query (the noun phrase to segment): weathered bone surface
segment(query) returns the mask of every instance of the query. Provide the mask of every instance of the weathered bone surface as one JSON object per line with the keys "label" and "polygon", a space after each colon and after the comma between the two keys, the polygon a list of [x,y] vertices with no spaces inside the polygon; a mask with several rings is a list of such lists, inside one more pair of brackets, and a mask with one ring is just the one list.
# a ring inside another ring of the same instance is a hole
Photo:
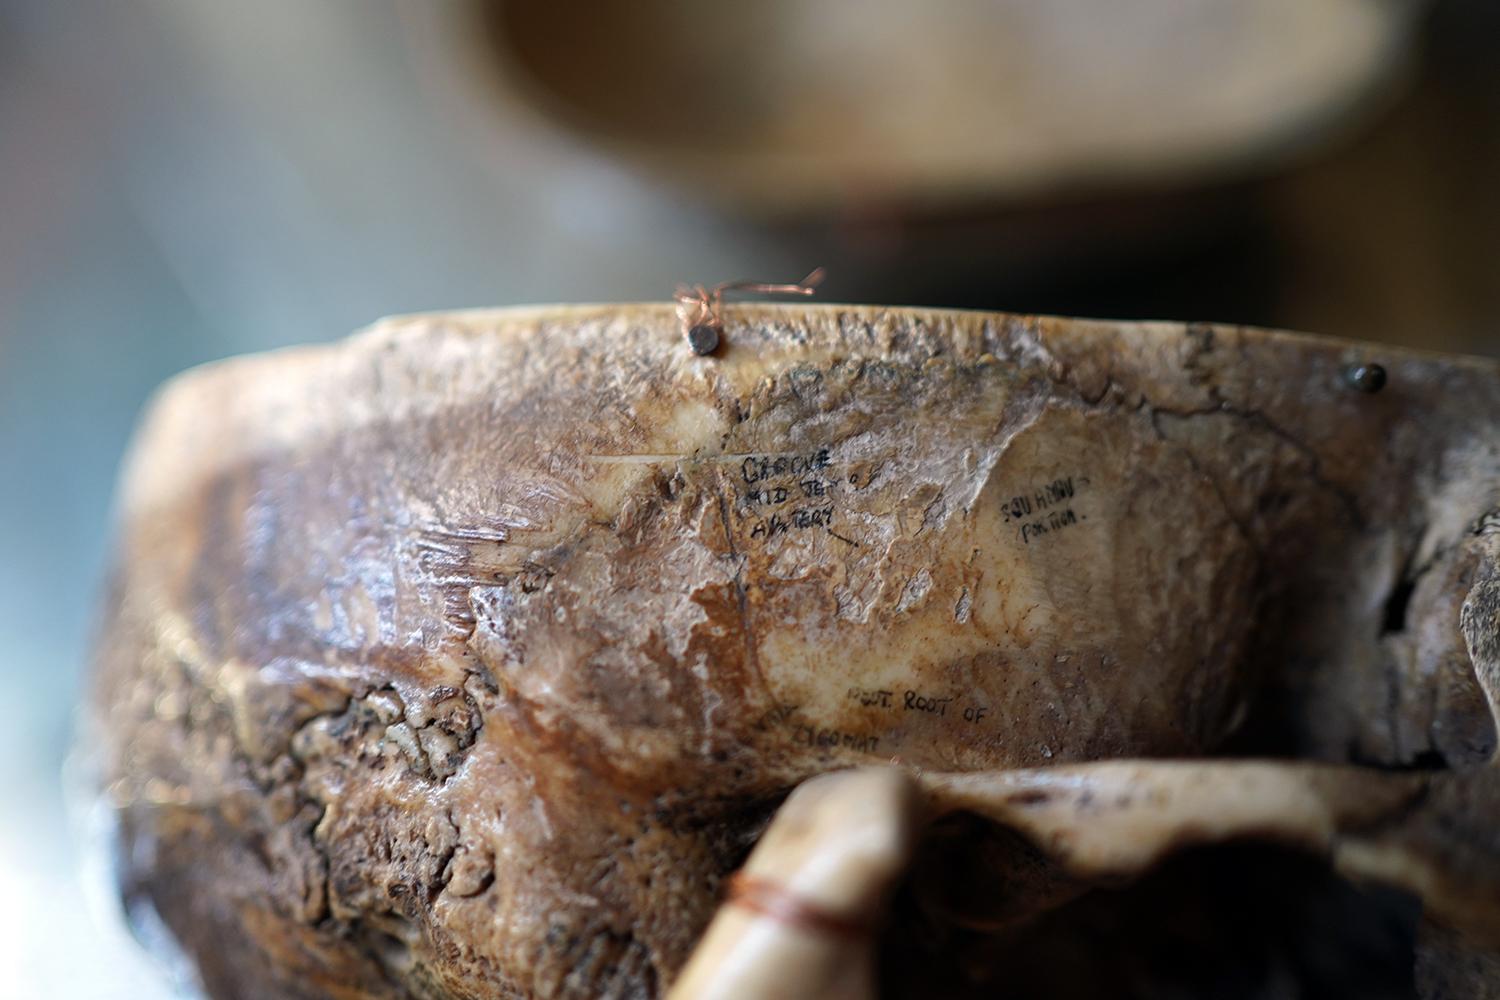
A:
{"label": "weathered bone surface", "polygon": [[[858,307],[732,307],[719,356],[695,357],[665,305],[457,313],[391,320],[344,344],[234,361],[185,375],[166,388],[143,427],[123,485],[118,563],[93,697],[97,746],[120,826],[124,890],[134,906],[155,908],[218,996],[653,996],[669,987],[715,910],[721,889],[789,790],[818,773],[894,759],[922,775],[918,811],[1017,831],[1053,868],[1009,871],[996,905],[970,906],[935,874],[922,890],[960,926],[999,929],[1078,894],[1093,879],[1133,876],[1185,843],[1268,834],[1424,896],[1435,942],[1493,970],[1498,803],[1492,775],[1500,627],[1500,365],[1253,330]],[[1297,756],[1306,764],[1082,762],[1209,754]],[[1381,363],[1388,383],[1374,394],[1349,385],[1348,366]],[[1234,792],[1249,775],[1266,794]]]}

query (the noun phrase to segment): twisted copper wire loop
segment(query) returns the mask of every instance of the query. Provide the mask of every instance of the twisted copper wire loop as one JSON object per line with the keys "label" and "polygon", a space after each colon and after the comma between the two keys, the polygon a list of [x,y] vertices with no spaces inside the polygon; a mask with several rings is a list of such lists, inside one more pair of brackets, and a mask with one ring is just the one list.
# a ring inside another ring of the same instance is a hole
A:
{"label": "twisted copper wire loop", "polygon": [[770,918],[783,924],[843,938],[862,939],[872,930],[868,922],[833,913],[801,898],[789,890],[772,882],[747,875],[741,870],[730,876],[727,882],[726,903],[736,905]]}
{"label": "twisted copper wire loop", "polygon": [[727,282],[708,288],[701,286],[680,286],[673,295],[678,304],[678,314],[686,331],[699,324],[722,327],[722,306],[724,292],[739,291],[754,293],[812,296],[824,276],[824,268],[818,267],[797,283],[765,283],[741,281]]}

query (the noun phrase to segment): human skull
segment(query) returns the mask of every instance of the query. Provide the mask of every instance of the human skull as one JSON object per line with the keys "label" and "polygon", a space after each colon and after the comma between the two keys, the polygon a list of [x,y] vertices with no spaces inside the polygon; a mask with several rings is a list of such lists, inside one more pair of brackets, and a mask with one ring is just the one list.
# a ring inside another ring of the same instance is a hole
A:
{"label": "human skull", "polygon": [[[1423,941],[1463,956],[1472,989],[1492,973],[1500,937],[1500,786],[1492,769],[1500,648],[1500,365],[1260,330],[859,307],[743,306],[727,310],[719,354],[696,356],[665,305],[462,312],[388,320],[349,342],[221,363],[175,379],[151,408],[123,481],[118,559],[91,702],[102,777],[119,825],[122,888],[133,909],[160,915],[214,996],[656,996],[671,986],[714,912],[721,890],[791,789],[825,772],[892,761],[913,783],[914,834],[879,949],[888,991],[992,996],[1004,978],[1006,935],[1192,845],[1264,837],[1330,857],[1342,871],[1416,892],[1429,908]],[[913,978],[913,961],[961,955],[964,975]]]}

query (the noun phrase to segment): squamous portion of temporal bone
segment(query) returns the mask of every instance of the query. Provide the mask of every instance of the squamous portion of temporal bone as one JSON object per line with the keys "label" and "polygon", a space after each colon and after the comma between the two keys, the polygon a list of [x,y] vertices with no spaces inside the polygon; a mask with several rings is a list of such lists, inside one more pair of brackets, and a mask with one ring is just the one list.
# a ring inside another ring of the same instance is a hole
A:
{"label": "squamous portion of temporal bone", "polygon": [[[345,344],[231,362],[186,375],[163,392],[141,432],[122,492],[119,565],[94,694],[100,749],[127,843],[128,885],[226,982],[275,980],[294,964],[301,982],[422,983],[435,992],[593,993],[668,980],[714,910],[716,887],[788,788],[826,769],[892,759],[943,772],[1210,751],[1238,730],[1281,752],[1396,764],[1473,763],[1491,754],[1494,724],[1475,673],[1488,633],[1460,628],[1500,486],[1500,396],[1495,365],[1248,330],[846,307],[728,307],[722,355],[693,356],[669,307],[616,307],[440,315],[390,321]],[[1373,396],[1347,384],[1348,365],[1383,363],[1388,385]]]}

